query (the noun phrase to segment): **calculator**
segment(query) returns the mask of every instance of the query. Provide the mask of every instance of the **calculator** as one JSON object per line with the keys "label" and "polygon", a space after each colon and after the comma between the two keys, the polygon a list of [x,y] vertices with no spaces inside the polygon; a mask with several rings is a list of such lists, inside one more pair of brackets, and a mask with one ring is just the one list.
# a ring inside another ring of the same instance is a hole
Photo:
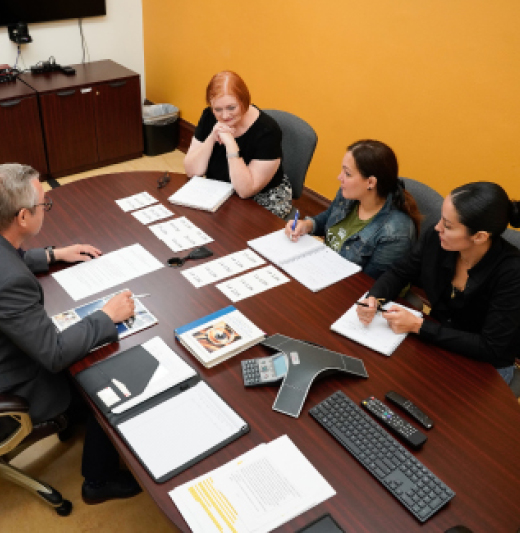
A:
{"label": "calculator", "polygon": [[255,359],[245,360],[241,361],[244,384],[247,387],[271,384],[281,381],[286,374],[288,369],[288,362],[287,357],[284,353],[280,352],[271,356]]}

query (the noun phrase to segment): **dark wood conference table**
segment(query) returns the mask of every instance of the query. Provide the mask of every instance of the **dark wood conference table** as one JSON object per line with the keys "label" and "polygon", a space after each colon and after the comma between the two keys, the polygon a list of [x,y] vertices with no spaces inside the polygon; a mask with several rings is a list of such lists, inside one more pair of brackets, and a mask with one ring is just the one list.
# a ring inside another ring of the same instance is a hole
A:
{"label": "dark wood conference table", "polygon": [[[173,329],[231,304],[213,284],[196,290],[176,269],[165,268],[124,284],[136,293],[151,293],[145,304],[158,318],[160,324],[88,355],[72,367],[73,374],[99,360],[159,335],[201,375],[250,425],[252,431],[164,484],[156,484],[97,410],[96,414],[144,489],[148,491],[165,515],[183,532],[189,529],[168,494],[171,489],[219,466],[259,444],[286,433],[338,493],[333,497],[283,526],[276,531],[294,531],[329,511],[346,532],[386,532],[443,531],[461,523],[475,532],[515,532],[520,526],[520,407],[508,387],[493,368],[431,346],[410,335],[390,358],[381,355],[330,331],[330,326],[371,285],[371,279],[362,272],[315,294],[294,280],[234,305],[269,335],[277,333],[320,344],[330,349],[363,359],[369,375],[368,380],[340,375],[316,382],[311,388],[300,417],[295,419],[272,410],[277,387],[243,388],[240,359],[264,356],[270,352],[259,345],[209,370],[204,368],[174,338]],[[435,423],[422,450],[412,453],[457,493],[453,501],[422,525],[307,413],[309,409],[339,388],[357,403],[371,395],[383,399],[388,390],[400,392],[425,410]],[[167,197],[187,181],[185,176],[173,173],[171,181],[163,190],[156,187],[160,172],[132,172],[95,177],[63,186],[48,193],[55,203],[51,212],[46,214],[43,230],[28,245],[66,245],[78,242],[93,244],[107,252],[138,242],[162,262],[175,254],[146,227],[116,205],[114,200],[146,190],[167,206]],[[185,216],[215,239],[209,246],[217,257],[247,248],[246,241],[284,227],[284,222],[250,200],[241,200],[235,195],[214,214],[170,205],[176,216]],[[50,275],[40,277],[45,293],[45,307],[50,315],[74,307],[75,303]],[[190,260],[183,268],[201,264]]]}

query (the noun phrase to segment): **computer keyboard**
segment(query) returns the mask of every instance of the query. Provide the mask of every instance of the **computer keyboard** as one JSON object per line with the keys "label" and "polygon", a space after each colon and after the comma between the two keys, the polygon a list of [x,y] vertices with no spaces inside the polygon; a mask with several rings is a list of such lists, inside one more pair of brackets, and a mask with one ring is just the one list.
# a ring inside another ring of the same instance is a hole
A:
{"label": "computer keyboard", "polygon": [[337,391],[308,412],[328,431],[421,522],[425,522],[455,496],[455,492],[448,487],[417,459],[382,427],[341,391]]}

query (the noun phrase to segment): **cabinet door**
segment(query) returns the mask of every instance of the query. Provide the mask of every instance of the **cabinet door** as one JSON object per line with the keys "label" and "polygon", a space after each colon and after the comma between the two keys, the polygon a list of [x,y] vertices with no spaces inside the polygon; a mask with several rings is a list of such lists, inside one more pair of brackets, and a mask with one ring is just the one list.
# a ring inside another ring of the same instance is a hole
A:
{"label": "cabinet door", "polygon": [[95,103],[97,136],[99,160],[103,161],[133,155],[143,154],[143,147],[142,126],[139,77],[108,82],[95,86]]}
{"label": "cabinet door", "polygon": [[92,165],[97,162],[98,158],[96,142],[96,133],[93,100],[93,88],[83,88],[65,89],[40,96],[41,109],[47,148],[49,171],[51,175],[65,174],[67,170],[75,170],[79,167]]}
{"label": "cabinet door", "polygon": [[18,163],[30,165],[34,168],[43,176],[47,174],[47,165],[45,155],[43,138],[36,95],[31,96],[0,101],[0,153],[0,163]]}

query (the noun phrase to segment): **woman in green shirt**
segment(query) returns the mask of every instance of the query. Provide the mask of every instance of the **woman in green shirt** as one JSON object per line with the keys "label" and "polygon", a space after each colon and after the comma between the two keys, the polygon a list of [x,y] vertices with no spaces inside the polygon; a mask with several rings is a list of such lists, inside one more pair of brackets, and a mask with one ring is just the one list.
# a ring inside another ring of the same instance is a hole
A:
{"label": "woman in green shirt", "polygon": [[382,142],[373,140],[361,140],[349,146],[342,162],[342,168],[338,177],[340,188],[334,200],[326,211],[312,218],[308,217],[304,220],[298,221],[293,231],[294,220],[286,225],[285,232],[293,242],[306,233],[325,237],[326,244],[349,260],[361,266],[365,272],[375,278],[379,277],[395,260],[407,254],[419,233],[420,213],[413,197],[404,190],[404,184],[398,177],[398,165],[396,157],[392,149]]}

